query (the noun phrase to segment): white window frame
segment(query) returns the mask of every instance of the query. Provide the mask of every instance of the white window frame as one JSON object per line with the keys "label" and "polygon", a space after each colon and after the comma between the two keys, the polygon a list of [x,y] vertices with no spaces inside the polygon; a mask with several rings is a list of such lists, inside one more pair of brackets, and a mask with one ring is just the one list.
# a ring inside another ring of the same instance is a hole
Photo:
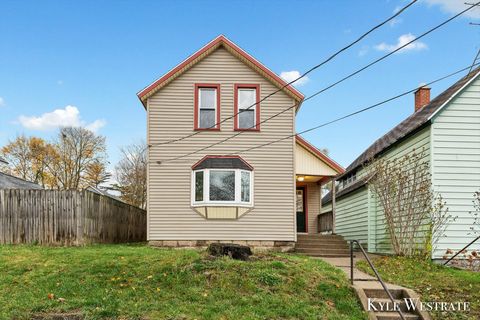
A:
{"label": "white window frame", "polygon": [[[219,121],[219,119],[217,119],[217,113],[218,107],[217,103],[218,99],[218,89],[215,87],[208,87],[206,86],[204,87],[201,86],[197,88],[198,92],[198,99],[197,103],[198,107],[197,113],[198,111],[198,117],[197,121],[198,121],[197,127],[200,129],[214,129],[216,128]],[[204,90],[212,90],[215,92],[214,103],[214,112],[215,118],[214,125],[216,126],[210,127],[201,127],[200,124],[202,106],[201,103],[202,99],[201,98],[203,89]]]}
{"label": "white window frame", "polygon": [[[195,207],[196,206],[232,206],[253,207],[254,203],[253,199],[254,191],[254,172],[249,170],[239,169],[232,169],[228,168],[224,169],[218,168],[213,169],[206,169],[192,170],[191,179],[191,205]],[[209,201],[210,173],[212,171],[235,171],[235,201]],[[241,172],[248,172],[250,175],[250,193],[249,202],[241,202]],[[203,170],[203,201],[195,201],[195,173]]]}
{"label": "white window frame", "polygon": [[[257,108],[258,104],[255,102],[257,102],[257,98],[258,92],[257,88],[251,87],[253,88],[247,87],[238,87],[237,90],[237,101],[238,112],[238,116],[236,117],[237,127],[240,130],[248,130],[255,129],[257,122]],[[253,118],[253,122],[252,126],[245,128],[241,128],[240,125],[240,115],[242,112],[242,110],[248,110],[246,109],[253,111],[254,116]],[[254,101],[245,108],[242,109],[239,104],[240,98],[240,91],[249,91],[251,90],[255,91],[254,92]]]}

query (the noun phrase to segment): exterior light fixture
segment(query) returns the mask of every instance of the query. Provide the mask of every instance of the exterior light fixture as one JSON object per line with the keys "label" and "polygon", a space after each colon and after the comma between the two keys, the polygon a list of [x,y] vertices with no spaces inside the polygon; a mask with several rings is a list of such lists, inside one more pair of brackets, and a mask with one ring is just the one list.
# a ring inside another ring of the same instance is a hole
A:
{"label": "exterior light fixture", "polygon": [[300,176],[296,179],[300,182],[303,182],[305,178],[304,176]]}

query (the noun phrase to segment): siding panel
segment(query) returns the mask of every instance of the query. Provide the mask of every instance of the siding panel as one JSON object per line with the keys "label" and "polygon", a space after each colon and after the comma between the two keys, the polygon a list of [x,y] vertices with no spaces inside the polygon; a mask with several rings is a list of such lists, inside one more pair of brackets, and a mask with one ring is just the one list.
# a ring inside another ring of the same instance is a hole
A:
{"label": "siding panel", "polygon": [[[450,224],[446,231],[446,236],[440,240],[432,258],[441,259],[447,249],[459,250],[474,238],[470,231],[473,220],[469,212],[474,210],[472,203],[474,192],[480,190],[480,80],[475,80],[434,117],[432,125],[432,166],[433,182],[435,190],[440,193],[446,202],[450,214],[457,217],[456,221]],[[480,251],[480,244],[476,243],[472,248]]]}

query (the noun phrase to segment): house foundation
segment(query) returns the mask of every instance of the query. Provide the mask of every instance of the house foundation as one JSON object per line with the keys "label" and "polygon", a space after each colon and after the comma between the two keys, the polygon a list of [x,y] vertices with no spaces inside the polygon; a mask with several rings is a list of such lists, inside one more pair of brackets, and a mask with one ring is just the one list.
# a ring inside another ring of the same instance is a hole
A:
{"label": "house foundation", "polygon": [[295,242],[291,241],[276,241],[254,240],[185,240],[152,240],[148,242],[151,247],[170,248],[199,248],[206,249],[210,243],[230,243],[249,246],[254,253],[267,252],[289,252],[293,251],[295,246]]}

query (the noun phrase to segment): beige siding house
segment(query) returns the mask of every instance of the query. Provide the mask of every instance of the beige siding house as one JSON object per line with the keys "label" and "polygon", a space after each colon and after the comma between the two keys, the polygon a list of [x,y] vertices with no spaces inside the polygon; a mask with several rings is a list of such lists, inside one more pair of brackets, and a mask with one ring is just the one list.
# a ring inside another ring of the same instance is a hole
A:
{"label": "beige siding house", "polygon": [[[147,112],[148,174],[148,239],[152,245],[167,246],[203,246],[212,241],[231,241],[250,244],[255,247],[291,247],[296,240],[297,232],[316,232],[316,217],[320,212],[320,184],[341,172],[341,167],[303,139],[295,135],[295,118],[304,96],[224,36],[219,36],[142,91],[138,95]],[[289,110],[279,115],[274,115],[291,106]],[[263,101],[266,96],[281,90]]]}

